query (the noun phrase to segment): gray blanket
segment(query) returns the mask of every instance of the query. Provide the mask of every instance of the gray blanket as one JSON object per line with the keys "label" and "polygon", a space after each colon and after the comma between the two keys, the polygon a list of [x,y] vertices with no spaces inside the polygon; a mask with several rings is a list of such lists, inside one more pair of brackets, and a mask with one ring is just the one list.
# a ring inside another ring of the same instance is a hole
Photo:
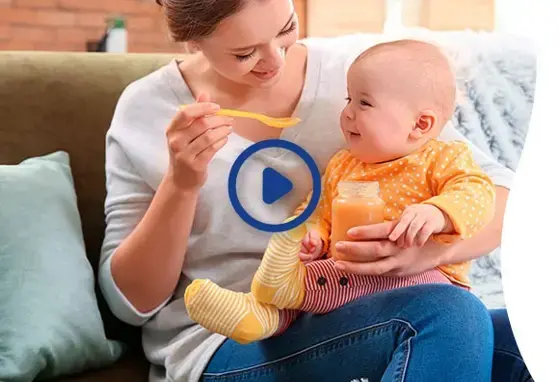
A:
{"label": "gray blanket", "polygon": [[[484,151],[512,170],[516,169],[524,144],[528,129],[533,104],[536,78],[536,56],[534,47],[528,39],[510,36],[463,32],[442,34],[434,40],[440,39],[454,63],[460,90],[458,104],[452,122],[457,129]],[[471,275],[474,286],[473,291],[490,307],[504,307],[500,267],[500,249],[475,261]]]}

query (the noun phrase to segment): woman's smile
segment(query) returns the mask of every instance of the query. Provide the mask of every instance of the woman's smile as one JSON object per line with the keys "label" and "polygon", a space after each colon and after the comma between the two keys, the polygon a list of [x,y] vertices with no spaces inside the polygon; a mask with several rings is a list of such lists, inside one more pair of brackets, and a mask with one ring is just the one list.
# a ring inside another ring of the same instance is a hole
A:
{"label": "woman's smile", "polygon": [[260,71],[252,70],[251,73],[261,80],[268,80],[273,78],[281,71],[278,69],[273,69],[275,70],[264,71]]}

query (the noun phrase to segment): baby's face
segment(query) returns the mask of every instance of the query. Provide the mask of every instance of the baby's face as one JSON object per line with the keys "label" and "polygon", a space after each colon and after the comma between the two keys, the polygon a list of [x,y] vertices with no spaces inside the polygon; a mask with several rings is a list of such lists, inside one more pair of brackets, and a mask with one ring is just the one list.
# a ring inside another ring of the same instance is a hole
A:
{"label": "baby's face", "polygon": [[405,77],[414,77],[409,75],[400,76],[397,70],[392,70],[395,65],[403,65],[386,60],[377,60],[366,58],[353,64],[348,72],[348,102],[341,115],[341,127],[350,150],[354,156],[367,163],[378,163],[393,160],[406,155],[416,149],[415,141],[409,139],[419,112],[412,106],[417,103],[411,102],[417,96],[412,83]]}

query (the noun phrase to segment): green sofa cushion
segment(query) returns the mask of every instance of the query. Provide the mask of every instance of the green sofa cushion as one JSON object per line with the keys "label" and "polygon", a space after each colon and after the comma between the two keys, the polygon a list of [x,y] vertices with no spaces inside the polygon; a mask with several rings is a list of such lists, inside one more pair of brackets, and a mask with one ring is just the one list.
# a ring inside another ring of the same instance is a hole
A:
{"label": "green sofa cushion", "polygon": [[27,159],[17,165],[0,165],[0,382],[28,381],[70,374],[109,365],[117,360],[123,352],[123,345],[106,338],[94,290],[94,275],[86,255],[68,153],[60,151],[48,155]]}

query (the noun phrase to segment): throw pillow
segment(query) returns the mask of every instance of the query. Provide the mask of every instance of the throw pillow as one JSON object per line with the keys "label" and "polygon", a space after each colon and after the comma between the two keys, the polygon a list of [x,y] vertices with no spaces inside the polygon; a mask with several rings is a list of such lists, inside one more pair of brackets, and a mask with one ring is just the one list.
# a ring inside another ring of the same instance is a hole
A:
{"label": "throw pillow", "polygon": [[117,360],[123,352],[123,345],[106,338],[94,291],[94,275],[86,256],[68,154],[60,151],[45,156],[30,158],[17,165],[0,165],[0,380],[6,382],[30,381],[75,373],[108,365]]}

